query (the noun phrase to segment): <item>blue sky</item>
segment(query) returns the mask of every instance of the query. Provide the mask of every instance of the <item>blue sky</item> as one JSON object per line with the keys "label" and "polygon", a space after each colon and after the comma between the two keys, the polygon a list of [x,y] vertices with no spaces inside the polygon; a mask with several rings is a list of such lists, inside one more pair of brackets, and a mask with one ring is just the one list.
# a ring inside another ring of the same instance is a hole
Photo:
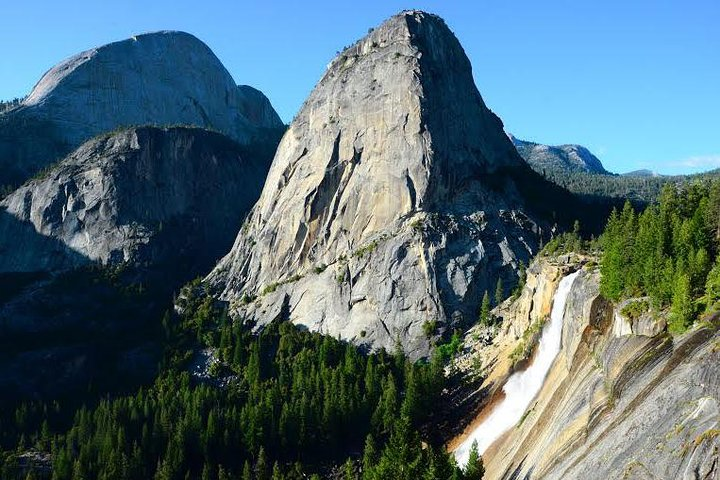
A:
{"label": "blue sky", "polygon": [[250,84],[266,92],[284,120],[289,122],[337,50],[356,40],[387,17],[405,8],[420,8],[443,16],[460,40],[472,62],[476,82],[488,106],[502,118],[507,129],[520,138],[551,144],[580,143],[593,150],[610,170],[621,172],[644,167],[665,173],[695,172],[720,166],[720,4],[717,0],[655,1],[606,0],[526,1],[423,1],[367,0],[362,2],[320,1],[275,1],[101,0],[35,1],[3,0],[0,10],[4,21],[0,34],[0,98],[6,99],[26,94],[46,69],[64,58],[85,49],[147,31],[163,29],[185,30],[196,35],[211,47],[239,83]]}

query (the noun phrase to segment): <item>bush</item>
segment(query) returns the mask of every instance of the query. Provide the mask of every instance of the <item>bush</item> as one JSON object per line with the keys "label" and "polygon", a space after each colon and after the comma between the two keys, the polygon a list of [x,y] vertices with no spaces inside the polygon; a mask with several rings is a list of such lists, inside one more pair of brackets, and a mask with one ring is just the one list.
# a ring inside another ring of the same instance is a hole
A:
{"label": "bush", "polygon": [[352,257],[361,259],[366,255],[371,254],[377,248],[378,244],[378,240],[374,240],[366,245],[360,248],[352,253]]}
{"label": "bush", "polygon": [[650,306],[648,300],[639,300],[627,303],[621,310],[621,314],[625,317],[631,320],[635,320],[641,317],[644,313],[648,312]]}
{"label": "bush", "polygon": [[463,344],[458,331],[455,331],[452,336],[449,342],[443,344],[439,344],[436,348],[434,353],[437,357],[442,363],[447,363],[456,355],[461,351]]}
{"label": "bush", "polygon": [[520,340],[509,356],[513,367],[522,361],[529,359],[533,351],[535,344],[535,338],[542,330],[547,320],[547,318],[532,323],[523,334]]}
{"label": "bush", "polygon": [[428,320],[423,323],[422,327],[424,335],[428,338],[431,338],[435,333],[437,329],[437,321],[435,320]]}

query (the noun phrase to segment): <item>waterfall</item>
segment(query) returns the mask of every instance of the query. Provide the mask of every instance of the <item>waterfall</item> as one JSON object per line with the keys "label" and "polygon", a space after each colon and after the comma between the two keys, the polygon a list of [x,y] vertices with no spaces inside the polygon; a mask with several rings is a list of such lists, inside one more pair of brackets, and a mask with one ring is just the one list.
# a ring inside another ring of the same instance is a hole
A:
{"label": "waterfall", "polygon": [[552,309],[549,324],[545,325],[541,336],[537,353],[532,363],[526,370],[514,373],[507,381],[503,388],[505,397],[491,412],[489,416],[481,423],[455,451],[456,459],[460,465],[466,465],[473,441],[477,441],[478,449],[481,454],[496,440],[504,433],[517,424],[542,386],[545,378],[561,348],[562,329],[567,297],[573,283],[579,271],[562,278],[554,296]]}

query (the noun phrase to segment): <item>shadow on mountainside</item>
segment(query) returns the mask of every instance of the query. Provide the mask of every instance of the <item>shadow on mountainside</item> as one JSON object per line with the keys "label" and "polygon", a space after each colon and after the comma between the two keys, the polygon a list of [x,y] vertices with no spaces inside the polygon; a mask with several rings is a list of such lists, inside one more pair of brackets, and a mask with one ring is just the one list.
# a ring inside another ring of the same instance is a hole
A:
{"label": "shadow on mountainside", "polygon": [[57,128],[52,121],[30,117],[23,108],[0,114],[0,186],[18,186],[45,168],[55,163],[72,151],[72,146],[60,140],[56,132]]}
{"label": "shadow on mountainside", "polygon": [[91,260],[86,256],[72,249],[60,240],[37,232],[32,223],[18,219],[4,209],[0,209],[0,237],[6,241],[0,243],[0,273],[24,273],[29,274],[35,272],[56,270],[72,268],[90,264]]}
{"label": "shadow on mountainside", "polygon": [[162,353],[162,314],[171,308],[172,293],[170,287],[159,281],[147,285],[134,269],[102,267],[91,265],[55,275],[45,274],[7,273],[0,275],[0,286],[18,285],[12,295],[5,295],[0,304],[0,391],[7,392],[0,399],[0,403],[11,405],[17,400],[37,398],[90,398],[128,389],[152,380]]}

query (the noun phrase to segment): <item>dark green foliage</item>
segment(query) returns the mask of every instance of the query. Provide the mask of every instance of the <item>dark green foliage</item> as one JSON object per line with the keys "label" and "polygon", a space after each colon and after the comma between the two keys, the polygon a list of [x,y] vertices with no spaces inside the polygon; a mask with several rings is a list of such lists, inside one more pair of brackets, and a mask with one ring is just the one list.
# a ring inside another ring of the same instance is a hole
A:
{"label": "dark green foliage", "polygon": [[[364,355],[354,346],[320,334],[301,331],[289,322],[268,324],[257,336],[249,326],[231,320],[222,306],[205,294],[197,281],[182,290],[178,302],[185,312],[178,319],[167,315],[162,321],[169,346],[162,372],[153,385],[132,395],[102,400],[96,407],[79,409],[67,428],[59,428],[60,406],[23,405],[12,420],[13,441],[4,439],[9,451],[0,458],[0,467],[12,468],[13,450],[33,447],[53,454],[54,479],[95,478],[139,479],[229,478],[298,479],[322,465],[334,463],[338,465],[365,444],[363,478],[387,478],[386,473],[397,473],[401,479],[422,476],[432,469],[451,473],[457,471],[447,452],[422,448],[417,430],[438,403],[443,381],[440,363],[410,363],[402,353]],[[199,383],[188,374],[188,363],[199,344],[212,348],[218,359],[212,380]],[[346,478],[358,478],[352,460],[344,466]],[[460,339],[456,333],[451,351],[459,349]]]}
{"label": "dark green foliage", "polygon": [[458,331],[455,331],[452,336],[449,342],[437,345],[437,346],[433,354],[433,360],[439,363],[446,363],[454,356],[461,351],[463,344],[461,337]]}
{"label": "dark green foliage", "polygon": [[495,291],[495,304],[498,305],[504,300],[504,290],[502,280],[501,278],[498,278]]}
{"label": "dark green foliage", "polygon": [[668,325],[671,332],[676,333],[681,333],[687,329],[692,323],[696,314],[691,293],[691,285],[689,277],[686,273],[680,273],[676,278],[674,287],[669,320]]}
{"label": "dark green foliage", "polygon": [[483,296],[480,309],[479,316],[479,323],[483,325],[488,325],[492,323],[492,315],[490,309],[490,302],[489,297],[487,291],[486,291]]}
{"label": "dark green foliage", "polygon": [[603,250],[601,266],[602,279],[601,290],[604,295],[612,300],[643,295],[649,296],[653,308],[659,310],[669,308],[669,327],[672,332],[680,333],[690,326],[704,304],[711,308],[718,298],[720,273],[715,267],[718,250],[718,230],[720,214],[720,181],[712,181],[679,187],[668,185],[663,188],[658,204],[650,206],[639,215],[628,202],[621,212],[613,211],[601,239]]}
{"label": "dark green foliage", "polygon": [[582,238],[580,234],[580,223],[576,220],[572,231],[553,236],[549,242],[544,247],[541,252],[542,255],[554,255],[565,254],[573,252],[580,253],[584,253],[593,249],[595,245],[593,241],[587,241]]}
{"label": "dark green foliage", "polygon": [[518,282],[513,290],[512,295],[513,299],[517,299],[520,295],[525,284],[527,279],[527,273],[525,264],[521,261],[519,266],[518,277]]}
{"label": "dark green foliage", "polygon": [[485,471],[483,461],[478,451],[478,447],[477,442],[473,442],[469,455],[468,462],[464,469],[464,480],[480,480],[483,478]]}
{"label": "dark green foliage", "polygon": [[372,458],[368,458],[368,447],[373,448],[366,441],[366,454],[363,461],[363,480],[382,480],[389,479],[408,480],[429,479],[438,480],[449,480],[455,478],[463,478],[461,471],[450,456],[443,450],[430,446],[423,448],[419,435],[412,427],[412,422],[408,416],[404,414],[395,422],[390,436],[376,463]]}
{"label": "dark green foliage", "polygon": [[395,424],[387,444],[381,455],[377,464],[364,473],[364,479],[380,479],[414,480],[420,477],[426,468],[423,453],[418,435],[411,427],[409,419],[403,415]]}
{"label": "dark green foliage", "polygon": [[714,307],[720,300],[720,258],[716,258],[715,262],[707,277],[705,287],[705,297],[708,307]]}
{"label": "dark green foliage", "polygon": [[430,338],[436,333],[437,329],[437,321],[435,320],[428,320],[424,322],[422,326],[424,335],[428,338]]}
{"label": "dark green foliage", "polygon": [[660,197],[664,186],[672,186],[717,178],[720,173],[719,169],[698,174],[679,176],[637,176],[570,171],[562,168],[543,167],[530,163],[534,170],[552,182],[561,186],[572,192],[586,197],[626,199],[644,204],[656,202]]}
{"label": "dark green foliage", "polygon": [[645,313],[649,310],[649,303],[644,300],[639,300],[637,301],[633,301],[628,303],[622,308],[621,313],[627,318],[631,320],[635,320],[641,317]]}

